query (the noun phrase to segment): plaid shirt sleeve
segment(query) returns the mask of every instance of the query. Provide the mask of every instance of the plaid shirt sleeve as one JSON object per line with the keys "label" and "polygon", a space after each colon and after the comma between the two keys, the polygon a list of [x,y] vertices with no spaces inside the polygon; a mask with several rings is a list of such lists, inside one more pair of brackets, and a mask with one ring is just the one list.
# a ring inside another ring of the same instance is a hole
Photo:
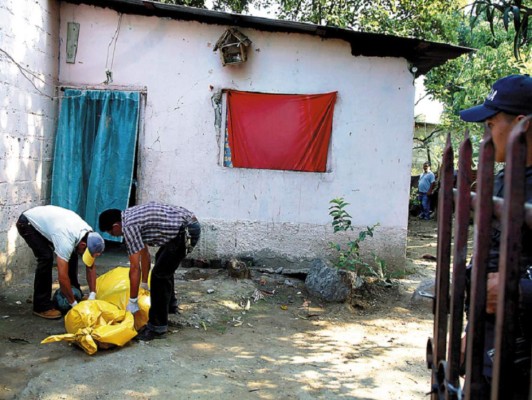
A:
{"label": "plaid shirt sleeve", "polygon": [[136,225],[129,226],[123,226],[123,234],[128,252],[129,256],[135,254],[142,250],[145,246],[142,239],[140,226]]}
{"label": "plaid shirt sleeve", "polygon": [[135,254],[142,250],[146,245],[155,246],[163,246],[178,235],[181,228],[184,224],[194,216],[191,212],[181,207],[173,206],[152,202],[142,205],[134,206],[125,210],[122,214],[122,230],[128,251],[129,255]]}

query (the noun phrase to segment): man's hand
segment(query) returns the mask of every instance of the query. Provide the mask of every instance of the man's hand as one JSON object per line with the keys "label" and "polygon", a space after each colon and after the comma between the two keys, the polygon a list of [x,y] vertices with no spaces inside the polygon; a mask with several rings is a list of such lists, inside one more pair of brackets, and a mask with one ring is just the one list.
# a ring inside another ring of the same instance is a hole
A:
{"label": "man's hand", "polygon": [[126,310],[132,313],[133,314],[140,310],[138,303],[138,298],[130,298],[128,304],[126,308]]}
{"label": "man's hand", "polygon": [[71,284],[69,276],[69,270],[68,261],[64,260],[57,255],[57,262],[58,278],[60,286],[60,290],[67,300],[69,304],[73,304],[76,301],[73,293]]}
{"label": "man's hand", "polygon": [[497,271],[492,273],[488,273],[487,286],[486,312],[489,314],[494,314],[496,313],[498,297],[499,275]]}

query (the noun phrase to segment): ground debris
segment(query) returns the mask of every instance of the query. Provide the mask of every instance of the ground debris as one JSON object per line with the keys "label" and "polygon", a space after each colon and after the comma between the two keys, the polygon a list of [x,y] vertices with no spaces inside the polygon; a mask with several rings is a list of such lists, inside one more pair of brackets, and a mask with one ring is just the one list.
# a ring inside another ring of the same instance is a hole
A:
{"label": "ground debris", "polygon": [[236,259],[232,259],[225,263],[228,271],[228,275],[233,278],[240,279],[251,279],[251,273],[248,267],[245,262]]}
{"label": "ground debris", "polygon": [[[334,398],[388,398],[393,399],[422,398],[430,388],[430,375],[424,363],[426,338],[432,331],[432,310],[411,303],[412,294],[422,280],[434,280],[434,262],[419,262],[422,255],[431,251],[433,241],[416,237],[409,230],[408,271],[414,272],[390,287],[374,282],[367,282],[357,290],[356,303],[325,303],[313,296],[295,275],[289,276],[288,264],[279,272],[280,265],[274,265],[270,272],[262,269],[264,284],[258,283],[262,273],[250,265],[253,279],[234,279],[223,269],[178,268],[174,290],[183,313],[168,315],[169,335],[149,343],[133,342],[125,348],[114,350],[93,358],[71,345],[41,346],[40,339],[63,330],[63,321],[49,321],[33,316],[31,306],[14,304],[16,300],[25,300],[32,291],[33,279],[0,294],[0,317],[9,315],[9,319],[0,319],[0,354],[2,358],[0,398],[38,398],[114,399],[118,392],[130,398],[146,399],[156,397],[153,389],[156,384],[161,397],[187,398],[199,388],[206,391],[205,398],[213,393],[225,393],[224,398],[299,398],[303,392],[307,399]],[[434,220],[423,224],[412,223],[417,229],[435,229]],[[99,384],[81,388],[79,382],[94,381]],[[307,357],[305,362],[286,362],[303,357]],[[147,378],[148,367],[155,372]],[[288,279],[294,286],[284,284]],[[250,310],[245,310],[249,300]]]}
{"label": "ground debris", "polygon": [[9,336],[8,340],[13,343],[22,344],[28,344],[31,343],[27,340],[22,338],[10,337]]}
{"label": "ground debris", "polygon": [[256,288],[252,296],[254,302],[256,302],[262,299],[265,297],[261,290],[257,289]]}
{"label": "ground debris", "polygon": [[250,270],[255,271],[262,273],[269,274],[274,274],[286,276],[290,276],[304,281],[309,272],[309,268],[297,268],[293,269],[284,267],[274,268],[252,266]]}

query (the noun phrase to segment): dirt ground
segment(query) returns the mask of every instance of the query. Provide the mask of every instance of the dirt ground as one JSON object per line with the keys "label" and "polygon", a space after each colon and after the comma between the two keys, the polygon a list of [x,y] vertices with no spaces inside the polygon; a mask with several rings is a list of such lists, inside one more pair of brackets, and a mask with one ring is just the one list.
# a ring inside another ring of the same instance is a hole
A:
{"label": "dirt ground", "polygon": [[[436,256],[436,223],[411,219],[409,227],[407,276],[393,281],[392,287],[375,285],[361,296],[355,307],[339,304],[325,304],[307,295],[303,281],[297,276],[253,270],[251,280],[238,280],[228,277],[226,270],[208,269],[179,269],[176,278],[176,289],[182,313],[171,317],[171,332],[165,338],[147,342],[130,341],[125,347],[99,351],[92,356],[65,342],[39,344],[46,336],[65,333],[64,320],[50,321],[35,317],[31,314],[31,280],[0,293],[0,399],[320,399],[423,399],[430,388],[430,375],[425,363],[426,339],[433,334],[430,301],[414,295],[416,288],[426,286],[434,277],[435,263],[429,256]],[[125,252],[117,248],[101,257],[99,268],[104,271],[118,265],[128,265]]]}

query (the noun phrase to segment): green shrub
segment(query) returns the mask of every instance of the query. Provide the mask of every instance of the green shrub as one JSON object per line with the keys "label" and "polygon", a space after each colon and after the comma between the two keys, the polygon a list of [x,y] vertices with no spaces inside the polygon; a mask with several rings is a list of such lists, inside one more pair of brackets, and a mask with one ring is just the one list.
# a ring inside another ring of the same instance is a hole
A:
{"label": "green shrub", "polygon": [[[337,268],[351,271],[364,276],[369,275],[374,276],[380,279],[384,279],[386,274],[386,262],[375,254],[373,254],[375,264],[375,268],[363,260],[360,255],[360,244],[369,237],[373,237],[374,229],[380,224],[377,223],[372,226],[367,226],[366,229],[359,232],[357,237],[353,238],[349,238],[345,245],[333,242],[329,242],[329,246],[335,253],[336,258],[334,264]],[[354,231],[351,215],[344,209],[349,203],[345,202],[343,198],[341,197],[330,200],[329,214],[332,218],[332,224],[334,232],[343,232]]]}
{"label": "green shrub", "polygon": [[421,205],[421,203],[418,196],[418,188],[414,187],[412,187],[410,191],[410,201],[409,199],[410,206],[416,206],[416,207]]}

